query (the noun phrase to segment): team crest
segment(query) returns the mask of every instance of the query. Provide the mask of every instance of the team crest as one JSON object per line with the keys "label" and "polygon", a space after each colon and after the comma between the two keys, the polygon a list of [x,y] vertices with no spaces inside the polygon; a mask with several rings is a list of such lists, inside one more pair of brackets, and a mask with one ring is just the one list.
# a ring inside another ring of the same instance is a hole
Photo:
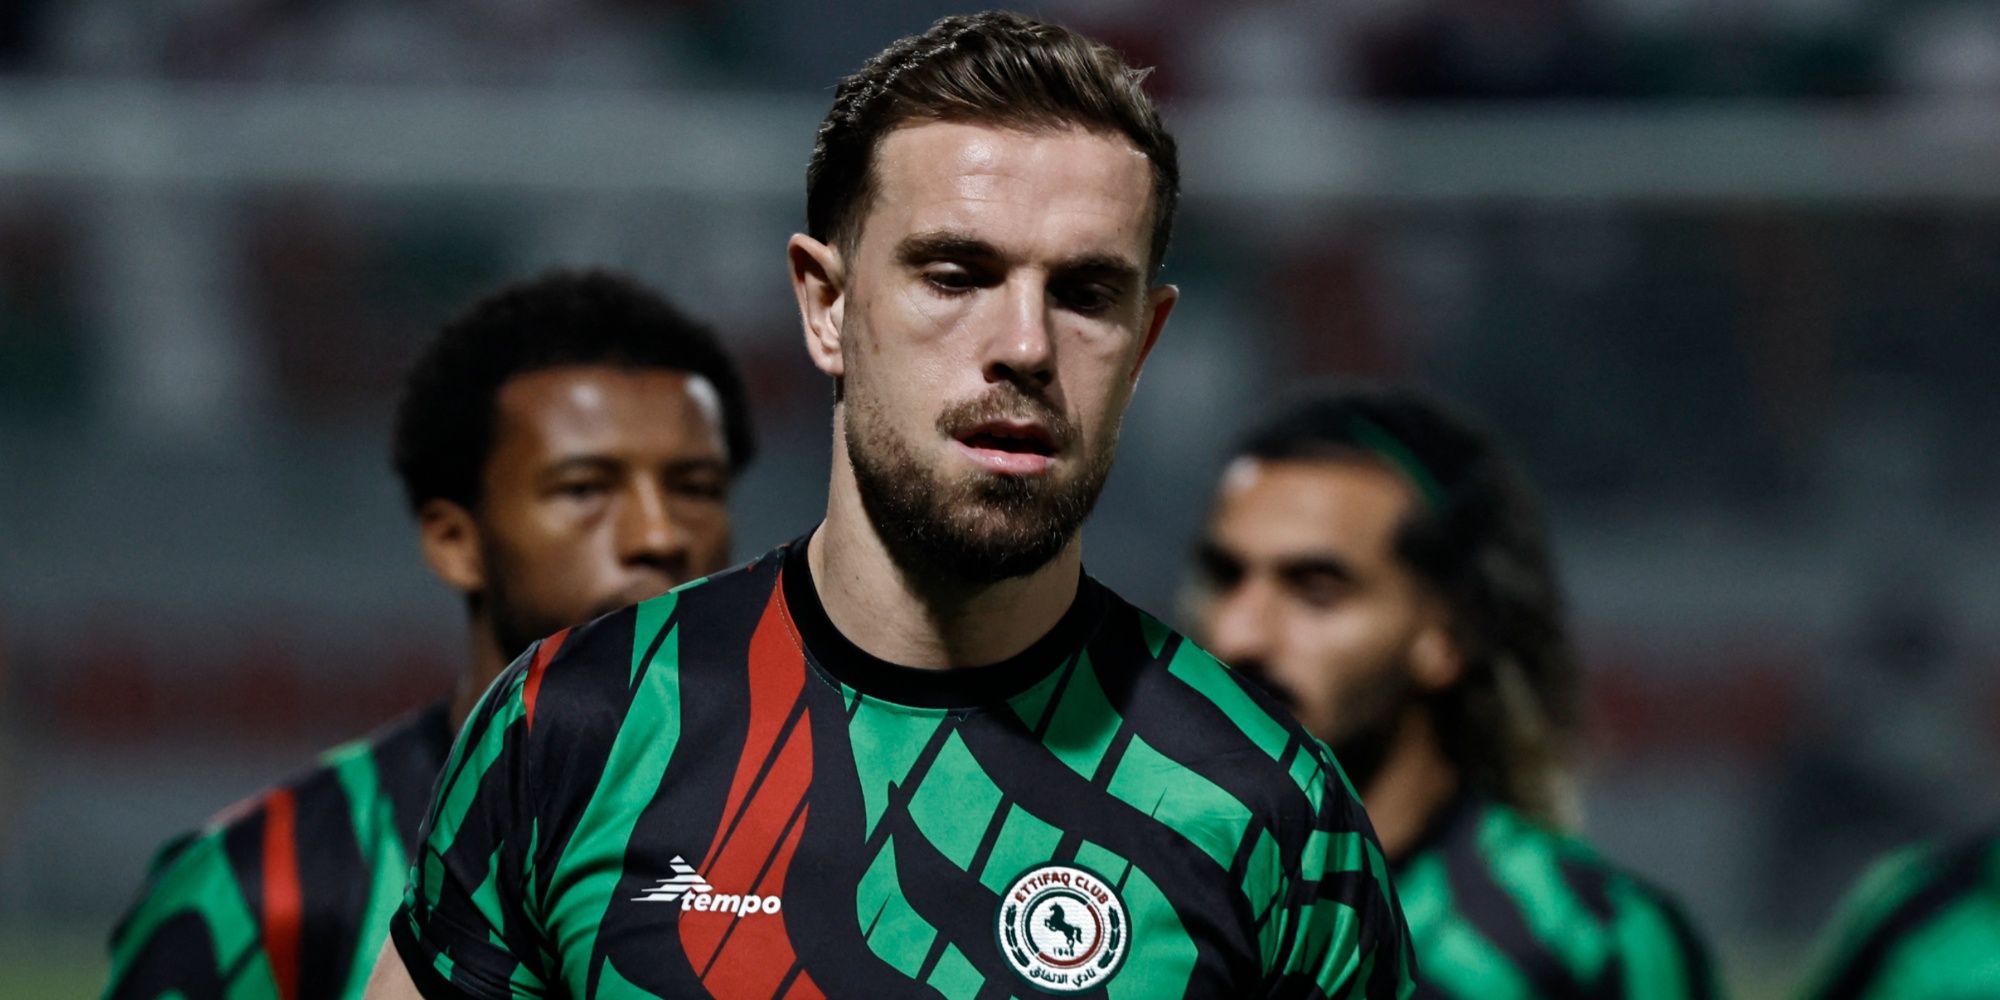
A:
{"label": "team crest", "polygon": [[1130,919],[1121,898],[1110,884],[1093,873],[1073,865],[1045,864],[1029,869],[1009,885],[1000,902],[996,928],[1002,955],[1024,979],[1045,992],[1076,993],[1101,987],[1119,970],[1131,947]]}

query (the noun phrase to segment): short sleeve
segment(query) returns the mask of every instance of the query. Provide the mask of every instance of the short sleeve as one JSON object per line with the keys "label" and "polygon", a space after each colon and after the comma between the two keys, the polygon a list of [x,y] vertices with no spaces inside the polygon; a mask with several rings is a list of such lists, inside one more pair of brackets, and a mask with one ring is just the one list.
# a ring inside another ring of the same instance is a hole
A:
{"label": "short sleeve", "polygon": [[1871,959],[1867,945],[1874,942],[1879,952],[1885,942],[1882,930],[1924,888],[1936,879],[1945,865],[1934,845],[1923,845],[1903,848],[1872,864],[1838,905],[1832,919],[1814,946],[1805,986],[1797,995],[1808,1000],[1839,996],[1868,997],[1880,984],[1880,961]]}
{"label": "short sleeve", "polygon": [[1636,1000],[1714,1000],[1720,993],[1719,983],[1706,945],[1680,907],[1663,893],[1639,883],[1628,883],[1613,894],[1616,916],[1613,930],[1628,982],[1625,995]]}
{"label": "short sleeve", "polygon": [[1312,808],[1313,822],[1301,835],[1285,833],[1286,877],[1281,880],[1276,909],[1281,941],[1265,977],[1267,997],[1399,1000],[1414,995],[1415,959],[1411,941],[1383,853],[1357,797],[1324,745],[1314,740],[1304,746],[1294,767]]}
{"label": "short sleeve", "polygon": [[[162,850],[142,895],[115,930],[111,942],[111,971],[103,995],[108,1000],[143,1000],[169,995],[192,997],[222,996],[232,981],[226,956],[256,954],[259,944],[256,919],[239,887],[220,834],[215,832],[178,840]],[[269,976],[258,961],[234,977]]]}
{"label": "short sleeve", "polygon": [[547,996],[548,960],[531,895],[538,799],[531,771],[533,711],[538,682],[566,632],[539,642],[497,678],[479,702],[456,739],[428,809],[402,907],[391,921],[390,937],[417,987],[429,1000],[515,1000]]}

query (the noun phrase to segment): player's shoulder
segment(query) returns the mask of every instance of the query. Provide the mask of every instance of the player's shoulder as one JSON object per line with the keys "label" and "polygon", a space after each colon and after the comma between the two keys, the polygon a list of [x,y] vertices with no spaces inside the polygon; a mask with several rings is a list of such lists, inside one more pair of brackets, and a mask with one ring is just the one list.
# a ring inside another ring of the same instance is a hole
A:
{"label": "player's shoulder", "polygon": [[[309,763],[278,782],[217,811],[194,830],[175,839],[162,852],[160,861],[167,861],[186,847],[204,840],[229,838],[245,830],[263,828],[275,810],[294,818],[302,814],[321,815],[333,810],[344,814],[350,806],[345,799],[356,773],[373,767],[372,757],[385,743],[402,738],[405,732],[424,712],[319,752]],[[442,705],[425,711],[442,711]]]}
{"label": "player's shoulder", "polygon": [[[729,646],[712,640],[713,633],[761,610],[776,580],[782,548],[728,570],[683,584],[664,594],[608,613],[586,623],[561,630],[532,644],[494,681],[480,715],[523,718],[531,733],[561,731],[576,725],[599,731],[607,715],[621,716],[641,693],[641,679],[676,674],[684,666],[701,659],[705,649]],[[656,685],[650,694],[671,696],[677,685]]]}
{"label": "player's shoulder", "polygon": [[1907,844],[1892,850],[1871,862],[1845,896],[1839,907],[1839,919],[1849,925],[1872,925],[1882,922],[1896,906],[1931,882],[1952,846],[1932,840]]}
{"label": "player's shoulder", "polygon": [[1894,883],[1896,888],[1936,887],[1939,891],[1990,894],[2000,893],[2000,827],[1989,826],[1971,833],[1922,841],[1890,854],[1871,868],[1883,883]]}
{"label": "player's shoulder", "polygon": [[1168,727],[1182,734],[1181,743],[1205,747],[1205,758],[1229,757],[1241,764],[1242,779],[1260,785],[1267,796],[1282,801],[1301,797],[1316,810],[1329,790],[1337,788],[1349,798],[1355,796],[1328,749],[1301,726],[1287,710],[1258,685],[1152,615],[1113,596],[1103,628],[1112,633],[1114,646],[1134,650],[1137,696],[1128,699],[1127,712],[1139,716],[1134,727],[1142,734]]}
{"label": "player's shoulder", "polygon": [[[1924,934],[1927,927],[1944,925],[1939,918],[1960,904],[1969,903],[1985,912],[2000,894],[2000,830],[1989,828],[1967,836],[1924,840],[1898,848],[1873,861],[1837,906],[1828,927],[1819,940],[1803,997],[1860,993],[1855,987],[1875,984],[1891,964],[1923,977],[1943,969],[1955,995],[1977,995],[1991,984],[1971,987],[1954,979],[1966,966],[1956,960],[1965,952],[1990,954],[2000,947],[2000,932],[1983,919],[1955,925],[1953,948],[1938,948]],[[1901,964],[1899,958],[1926,951],[1934,961]]]}
{"label": "player's shoulder", "polygon": [[1190,638],[1172,629],[1150,614],[1128,605],[1142,641],[1160,668],[1153,676],[1167,690],[1213,710],[1203,715],[1212,724],[1218,724],[1249,747],[1254,747],[1277,759],[1295,744],[1313,753],[1323,747],[1263,687],[1214,656]]}
{"label": "player's shoulder", "polygon": [[1475,828],[1476,846],[1496,878],[1535,925],[1556,929],[1579,940],[1602,939],[1608,948],[1656,945],[1663,949],[1694,953],[1705,951],[1680,901],[1670,892],[1634,870],[1611,859],[1585,839],[1573,833],[1555,829],[1504,804],[1488,800],[1481,803]]}
{"label": "player's shoulder", "polygon": [[355,777],[359,771],[373,769],[372,756],[381,746],[402,738],[443,706],[435,706],[367,735],[339,744],[317,755],[313,762],[275,784],[225,806],[192,829],[174,835],[157,848],[149,862],[139,896],[114,931],[114,939],[123,935],[127,926],[147,907],[179,908],[190,901],[208,898],[216,884],[238,880],[239,874],[260,865],[264,845],[276,823],[296,839],[312,839],[314,830],[300,825],[316,817],[338,817],[341,833],[351,827],[349,789],[365,783]]}
{"label": "player's shoulder", "polygon": [[2000,829],[1988,828],[1969,835],[1923,840],[1894,849],[1870,864],[1839,905],[1835,922],[1857,933],[1889,922],[1920,897],[2000,896]]}

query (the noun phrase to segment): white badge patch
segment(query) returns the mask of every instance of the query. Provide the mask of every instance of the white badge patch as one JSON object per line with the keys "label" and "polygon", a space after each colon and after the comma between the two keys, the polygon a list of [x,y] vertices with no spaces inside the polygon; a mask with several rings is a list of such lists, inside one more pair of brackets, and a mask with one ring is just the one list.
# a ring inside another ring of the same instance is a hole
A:
{"label": "white badge patch", "polygon": [[1071,993],[1099,988],[1118,971],[1131,948],[1129,917],[1121,898],[1110,884],[1089,871],[1071,865],[1047,864],[1028,869],[1005,890],[996,917],[996,930],[1002,954],[1021,976],[1044,992]]}

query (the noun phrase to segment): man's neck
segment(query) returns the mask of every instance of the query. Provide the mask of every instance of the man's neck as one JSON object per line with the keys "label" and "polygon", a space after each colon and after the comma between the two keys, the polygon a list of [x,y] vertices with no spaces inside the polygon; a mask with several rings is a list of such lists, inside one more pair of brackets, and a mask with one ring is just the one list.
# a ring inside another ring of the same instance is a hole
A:
{"label": "man's neck", "polygon": [[919,579],[896,560],[863,509],[853,478],[837,455],[826,520],[810,541],[807,553],[818,595],[830,620],[848,640],[875,657],[905,666],[970,667],[997,663],[1023,651],[1056,625],[1074,600],[1080,577],[1080,542],[1074,539],[1054,559],[1029,575],[985,585],[970,585],[939,578]]}
{"label": "man's neck", "polygon": [[461,673],[450,704],[449,723],[453,734],[458,732],[481,696],[508,664],[509,660],[502,650],[491,623],[482,612],[474,612],[470,624],[470,657],[467,671]]}
{"label": "man's neck", "polygon": [[1361,791],[1365,808],[1386,856],[1397,861],[1416,848],[1438,811],[1446,806],[1458,792],[1462,778],[1443,750],[1428,710],[1413,705],[1402,720],[1380,768]]}

